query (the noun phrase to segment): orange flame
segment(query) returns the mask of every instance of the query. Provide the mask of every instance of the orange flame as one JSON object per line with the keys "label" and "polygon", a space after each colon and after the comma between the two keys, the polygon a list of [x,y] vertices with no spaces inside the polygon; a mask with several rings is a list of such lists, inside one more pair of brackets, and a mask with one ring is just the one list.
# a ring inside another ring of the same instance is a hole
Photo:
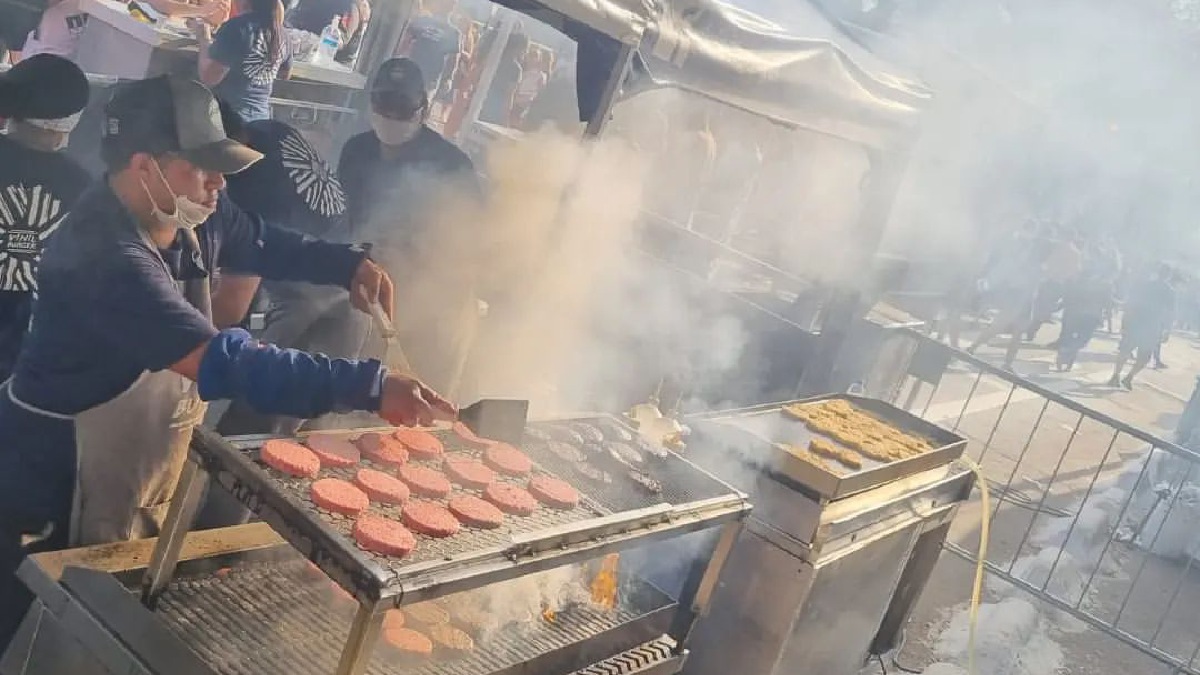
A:
{"label": "orange flame", "polygon": [[607,609],[612,609],[616,607],[618,591],[617,582],[617,574],[619,559],[619,554],[609,554],[604,557],[599,571],[594,578],[591,584],[591,596],[593,603]]}

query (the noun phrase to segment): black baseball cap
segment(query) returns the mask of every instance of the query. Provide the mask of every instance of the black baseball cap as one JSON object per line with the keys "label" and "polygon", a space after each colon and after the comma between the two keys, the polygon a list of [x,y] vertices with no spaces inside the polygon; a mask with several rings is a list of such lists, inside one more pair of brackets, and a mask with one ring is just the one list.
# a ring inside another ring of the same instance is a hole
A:
{"label": "black baseball cap", "polygon": [[370,94],[373,108],[382,115],[398,119],[411,119],[428,105],[428,97],[425,80],[417,64],[411,59],[401,57],[390,59],[381,64],[372,82]]}
{"label": "black baseball cap", "polygon": [[6,72],[0,74],[0,116],[25,120],[29,119],[50,120],[70,117],[79,113],[87,106],[89,95],[89,84],[83,71],[72,61],[55,55],[47,54],[38,54],[22,60]]}
{"label": "black baseball cap", "polygon": [[105,109],[103,148],[106,157],[129,157],[137,153],[162,154],[169,153],[179,156],[202,169],[227,174],[238,173],[262,158],[262,154],[228,137],[223,125],[217,100],[209,89],[197,81],[170,75],[157,77],[118,85]]}

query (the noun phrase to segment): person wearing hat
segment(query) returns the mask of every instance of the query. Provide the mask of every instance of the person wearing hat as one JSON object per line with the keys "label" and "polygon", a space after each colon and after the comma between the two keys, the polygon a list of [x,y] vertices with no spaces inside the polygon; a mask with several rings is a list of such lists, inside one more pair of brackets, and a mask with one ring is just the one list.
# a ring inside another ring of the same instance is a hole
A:
{"label": "person wearing hat", "polygon": [[407,58],[394,58],[381,65],[372,82],[370,94],[370,130],[347,140],[339,160],[339,177],[346,192],[350,222],[357,238],[373,242],[372,254],[397,281],[399,303],[407,309],[396,327],[402,351],[413,368],[439,390],[450,391],[459,380],[479,310],[476,285],[481,245],[478,227],[482,190],[471,160],[460,149],[427,126],[429,100],[424,80],[416,63]]}
{"label": "person wearing hat", "polygon": [[223,174],[239,172],[262,157],[259,153],[226,137],[215,97],[199,82],[165,76],[119,85],[107,107],[102,153],[109,173],[81,198],[48,245],[42,261],[31,332],[18,357],[12,378],[0,388],[0,645],[9,640],[30,598],[13,574],[28,549],[25,538],[38,534],[40,550],[155,535],[186,457],[192,429],[204,414],[204,401],[241,398],[263,412],[311,417],[333,410],[372,410],[395,425],[427,424],[456,415],[454,407],[412,376],[389,372],[377,361],[339,360],[258,343],[241,329],[218,330],[209,319],[208,271],[220,267],[276,278],[346,286],[360,310],[378,302],[390,316],[392,305],[391,281],[361,247],[327,243],[264,224],[261,220],[222,206]]}
{"label": "person wearing hat", "polygon": [[38,264],[47,239],[61,224],[75,202],[91,181],[91,176],[62,151],[88,100],[89,89],[85,74],[72,62],[57,56],[42,54],[25,59],[0,76],[0,118],[8,119],[8,133],[0,136],[0,382],[8,378],[29,324],[33,296],[36,292]]}

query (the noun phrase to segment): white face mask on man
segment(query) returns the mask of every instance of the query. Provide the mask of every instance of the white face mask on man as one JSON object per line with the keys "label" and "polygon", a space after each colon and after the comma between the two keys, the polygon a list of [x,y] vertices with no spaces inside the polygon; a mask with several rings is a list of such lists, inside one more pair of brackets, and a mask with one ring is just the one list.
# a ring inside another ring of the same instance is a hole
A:
{"label": "white face mask on man", "polygon": [[382,144],[390,146],[397,146],[402,145],[415,137],[422,125],[421,120],[398,120],[386,117],[375,112],[371,112],[371,127]]}
{"label": "white face mask on man", "polygon": [[150,215],[158,225],[165,228],[194,230],[209,218],[215,210],[215,206],[211,207],[200,204],[185,196],[177,195],[167,181],[156,160],[155,163],[156,171],[167,190],[172,196],[175,208],[173,213],[169,214],[162,211],[158,206],[145,182],[141,182],[142,187],[150,201],[152,210]]}

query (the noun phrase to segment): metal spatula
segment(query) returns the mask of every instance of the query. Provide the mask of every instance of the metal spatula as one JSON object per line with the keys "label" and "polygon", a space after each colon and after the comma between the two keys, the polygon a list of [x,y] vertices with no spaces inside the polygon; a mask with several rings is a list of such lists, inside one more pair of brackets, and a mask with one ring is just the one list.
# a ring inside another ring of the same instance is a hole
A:
{"label": "metal spatula", "polygon": [[521,443],[526,425],[529,405],[529,400],[501,399],[483,399],[471,405],[460,409],[458,419],[478,436],[516,445]]}

